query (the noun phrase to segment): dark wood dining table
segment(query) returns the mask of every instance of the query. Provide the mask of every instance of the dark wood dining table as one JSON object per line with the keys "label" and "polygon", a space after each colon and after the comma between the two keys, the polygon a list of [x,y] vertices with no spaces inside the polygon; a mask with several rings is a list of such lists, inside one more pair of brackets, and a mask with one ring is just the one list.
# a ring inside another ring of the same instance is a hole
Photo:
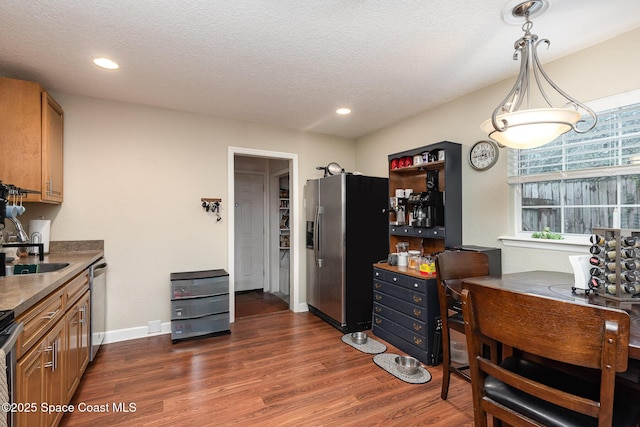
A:
{"label": "dark wood dining table", "polygon": [[462,287],[462,282],[471,282],[483,285],[507,289],[522,293],[539,295],[556,299],[623,309],[629,313],[631,321],[629,347],[629,359],[640,360],[640,301],[636,303],[620,302],[608,299],[593,293],[586,294],[584,290],[577,290],[573,294],[574,278],[573,274],[569,273],[542,271],[529,271],[524,272],[504,274],[500,276],[484,276],[451,281],[447,281],[447,286],[455,297],[460,295]]}

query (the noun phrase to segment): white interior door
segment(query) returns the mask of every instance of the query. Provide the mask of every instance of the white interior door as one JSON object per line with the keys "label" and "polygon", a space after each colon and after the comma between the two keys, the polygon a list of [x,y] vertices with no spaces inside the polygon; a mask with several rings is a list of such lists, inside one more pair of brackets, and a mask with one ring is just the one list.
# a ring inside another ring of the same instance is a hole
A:
{"label": "white interior door", "polygon": [[235,173],[235,189],[234,193],[235,203],[234,221],[235,225],[235,248],[234,252],[235,286],[235,291],[240,291],[256,289],[264,289],[266,278],[264,272],[264,244],[265,240],[264,217],[264,176],[259,174]]}

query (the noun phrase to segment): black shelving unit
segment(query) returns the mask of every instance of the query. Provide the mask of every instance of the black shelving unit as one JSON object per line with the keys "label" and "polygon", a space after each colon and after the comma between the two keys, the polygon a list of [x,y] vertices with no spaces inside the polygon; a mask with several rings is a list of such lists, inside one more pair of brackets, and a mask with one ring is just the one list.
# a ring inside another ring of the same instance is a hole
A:
{"label": "black shelving unit", "polygon": [[[394,211],[390,209],[389,248],[394,251],[398,242],[409,242],[409,250],[420,250],[425,256],[439,253],[462,245],[462,152],[460,144],[446,141],[389,155],[389,196],[394,197],[398,189],[412,189],[414,194],[435,191],[443,202],[436,215],[436,221],[418,226],[406,220],[401,225],[393,224],[398,220]],[[386,263],[374,264],[372,333],[426,364],[438,364],[440,357],[440,338],[438,329],[440,313],[435,275],[423,275],[413,268],[391,266]],[[422,163],[395,167],[399,159],[412,157],[424,155]]]}

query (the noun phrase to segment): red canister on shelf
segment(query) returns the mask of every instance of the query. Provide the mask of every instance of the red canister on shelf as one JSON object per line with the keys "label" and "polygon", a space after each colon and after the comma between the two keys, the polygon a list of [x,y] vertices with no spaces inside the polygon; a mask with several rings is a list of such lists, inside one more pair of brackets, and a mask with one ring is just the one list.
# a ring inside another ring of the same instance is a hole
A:
{"label": "red canister on shelf", "polygon": [[390,169],[395,170],[393,169],[397,169],[399,167],[399,163],[398,159],[392,159],[390,163]]}

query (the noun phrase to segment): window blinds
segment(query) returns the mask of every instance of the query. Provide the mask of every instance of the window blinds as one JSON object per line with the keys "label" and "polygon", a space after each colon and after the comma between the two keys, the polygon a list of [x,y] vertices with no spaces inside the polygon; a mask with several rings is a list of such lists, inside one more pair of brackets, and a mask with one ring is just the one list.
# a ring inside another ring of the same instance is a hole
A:
{"label": "window blinds", "polygon": [[562,135],[551,143],[537,148],[524,150],[508,149],[508,184],[535,182],[633,174],[640,174],[640,102],[626,106],[598,112],[598,124],[591,132],[580,134],[572,131]]}

